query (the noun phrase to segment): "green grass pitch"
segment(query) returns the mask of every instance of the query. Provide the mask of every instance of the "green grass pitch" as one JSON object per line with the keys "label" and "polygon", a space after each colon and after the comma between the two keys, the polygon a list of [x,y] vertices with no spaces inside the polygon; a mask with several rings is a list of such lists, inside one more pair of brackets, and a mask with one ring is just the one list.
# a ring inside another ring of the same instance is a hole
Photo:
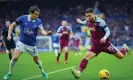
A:
{"label": "green grass pitch", "polygon": [[[133,80],[133,55],[127,55],[122,59],[118,59],[115,57],[111,55],[105,53],[101,53],[100,55],[93,59],[89,61],[87,68],[86,68],[82,74],[80,79],[78,80],[100,80],[99,77],[99,71],[102,69],[107,69],[110,73],[110,75],[109,80]],[[69,52],[69,60],[68,64],[64,64],[64,54],[62,54],[60,60],[60,64],[56,64],[55,62],[56,58],[54,54],[51,52],[45,52],[39,53],[39,56],[43,64],[43,67],[44,69],[47,73],[60,70],[61,69],[67,68],[72,66],[76,66],[77,69],[80,63],[80,62],[85,54],[85,51],[82,51],[82,55],[80,56],[75,56],[74,52],[70,51],[72,52]],[[25,53],[21,55],[15,67],[14,66],[13,74],[10,80],[22,80],[27,78],[32,77],[39,75],[40,75],[40,72],[38,68],[32,59],[32,57],[27,53]],[[42,76],[30,79],[28,80],[75,80],[75,79],[71,73],[71,70],[69,69],[67,70],[51,74],[49,74],[49,79],[46,79],[42,77]],[[0,80],[3,80],[3,76],[8,72],[9,68],[9,62],[8,55],[6,54],[0,54]]]}

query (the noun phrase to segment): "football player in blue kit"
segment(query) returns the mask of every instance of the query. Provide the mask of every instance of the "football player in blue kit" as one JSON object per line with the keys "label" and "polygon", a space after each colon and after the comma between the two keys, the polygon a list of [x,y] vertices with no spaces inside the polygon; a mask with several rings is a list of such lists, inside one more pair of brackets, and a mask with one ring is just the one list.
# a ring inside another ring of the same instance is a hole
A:
{"label": "football player in blue kit", "polygon": [[17,19],[9,26],[8,35],[8,40],[11,40],[11,34],[14,27],[18,25],[20,26],[20,35],[18,43],[16,44],[16,48],[14,52],[14,55],[11,61],[10,62],[10,68],[8,73],[6,73],[8,74],[4,76],[4,79],[7,80],[11,77],[12,73],[14,67],[16,62],[20,56],[24,51],[25,49],[33,58],[33,59],[37,65],[40,70],[43,77],[48,78],[48,74],[47,76],[46,72],[44,72],[42,65],[42,64],[39,58],[37,49],[36,44],[36,40],[38,29],[42,34],[43,35],[50,35],[53,33],[50,31],[46,32],[43,28],[41,19],[38,18],[39,16],[40,11],[38,7],[36,6],[31,6],[29,10],[29,15],[23,15],[21,16]]}

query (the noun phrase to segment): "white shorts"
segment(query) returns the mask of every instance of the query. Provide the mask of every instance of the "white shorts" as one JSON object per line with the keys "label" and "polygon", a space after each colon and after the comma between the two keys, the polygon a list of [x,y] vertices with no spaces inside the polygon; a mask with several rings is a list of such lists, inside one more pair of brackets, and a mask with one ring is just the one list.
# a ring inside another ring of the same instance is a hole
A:
{"label": "white shorts", "polygon": [[38,56],[38,54],[37,47],[35,46],[30,46],[23,43],[19,41],[18,41],[16,45],[16,49],[22,51],[22,52],[26,51],[32,56]]}
{"label": "white shorts", "polygon": [[53,47],[55,48],[59,48],[59,44],[57,43],[53,43]]}

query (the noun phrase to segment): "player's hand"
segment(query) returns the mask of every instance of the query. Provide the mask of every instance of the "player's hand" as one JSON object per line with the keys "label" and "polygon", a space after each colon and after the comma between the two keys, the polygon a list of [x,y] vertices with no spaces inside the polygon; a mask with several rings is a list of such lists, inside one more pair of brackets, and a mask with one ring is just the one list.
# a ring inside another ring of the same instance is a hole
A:
{"label": "player's hand", "polygon": [[62,36],[64,34],[60,33],[59,36]]}
{"label": "player's hand", "polygon": [[9,40],[11,40],[11,36],[9,34],[7,38]]}
{"label": "player's hand", "polygon": [[100,41],[101,43],[105,43],[106,42],[106,38],[104,36]]}
{"label": "player's hand", "polygon": [[47,34],[48,36],[53,34],[52,31],[48,31]]}
{"label": "player's hand", "polygon": [[79,23],[82,23],[82,21],[78,18],[76,21]]}

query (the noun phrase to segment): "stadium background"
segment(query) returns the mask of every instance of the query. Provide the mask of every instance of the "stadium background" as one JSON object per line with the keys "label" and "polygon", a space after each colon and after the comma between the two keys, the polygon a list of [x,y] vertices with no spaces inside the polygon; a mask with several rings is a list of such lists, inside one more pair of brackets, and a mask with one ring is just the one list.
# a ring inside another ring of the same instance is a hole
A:
{"label": "stadium background", "polygon": [[[85,9],[89,7],[95,8],[95,14],[96,14],[104,19],[109,27],[111,32],[111,36],[110,37],[113,44],[118,47],[121,47],[124,42],[132,48],[133,46],[133,14],[133,1],[131,0],[99,0],[99,5],[97,6],[96,2],[98,1],[94,0],[55,0],[57,1],[51,0],[4,0],[0,0],[0,32],[5,26],[5,21],[8,20],[13,21],[18,17],[24,14],[28,14],[28,10],[30,6],[35,5],[36,5],[40,8],[41,12],[40,17],[42,20],[44,24],[44,29],[49,30],[56,31],[59,26],[61,25],[61,21],[63,20],[67,20],[69,25],[71,26],[74,32],[74,33],[78,33],[81,37],[83,42],[82,45],[84,46],[87,36],[90,36],[85,32],[88,30],[80,27],[85,25],[76,24],[76,19],[79,18],[83,20],[85,19],[84,13]],[[98,75],[99,70],[103,68],[105,68],[109,70],[111,75],[111,80],[131,80],[133,79],[132,74],[133,76],[133,65],[132,60],[133,62],[133,56],[126,56],[123,60],[119,60],[113,57],[106,54],[101,54],[101,56],[98,56],[97,59],[92,60],[88,66],[88,69],[82,74],[85,75],[81,77],[81,80],[88,80],[86,79],[95,80],[99,80]],[[12,80],[20,80],[29,77],[34,76],[39,74],[38,70],[36,68],[34,63],[31,58],[28,54],[24,54],[18,63],[15,71]],[[70,64],[66,65],[62,63],[60,65],[56,65],[55,62],[55,57],[52,53],[54,52],[39,52],[42,53],[51,53],[49,54],[39,54],[43,62],[47,72],[53,71],[68,67],[75,65],[78,66],[79,63],[83,56],[85,52],[85,50],[83,50],[81,56],[75,57],[74,53],[76,52],[72,51],[69,53],[71,53],[69,59],[69,63]],[[1,80],[8,70],[9,63],[8,56],[4,54],[0,54],[0,80]],[[59,79],[66,80],[75,80],[72,76],[70,71],[66,71],[54,74],[49,75],[51,76],[49,80],[61,80]],[[43,78],[38,77],[40,78],[30,79],[33,80],[43,80]],[[5,50],[4,46],[2,49],[1,47],[1,51]],[[48,44],[44,43],[43,42],[43,46]],[[28,66],[23,68],[22,67],[22,66]],[[63,55],[61,60],[63,61]],[[32,72],[29,72],[31,68]],[[51,66],[55,66],[54,68]],[[40,35],[42,34],[37,34]],[[98,66],[100,67],[95,67]],[[67,75],[69,76],[64,76]]]}

